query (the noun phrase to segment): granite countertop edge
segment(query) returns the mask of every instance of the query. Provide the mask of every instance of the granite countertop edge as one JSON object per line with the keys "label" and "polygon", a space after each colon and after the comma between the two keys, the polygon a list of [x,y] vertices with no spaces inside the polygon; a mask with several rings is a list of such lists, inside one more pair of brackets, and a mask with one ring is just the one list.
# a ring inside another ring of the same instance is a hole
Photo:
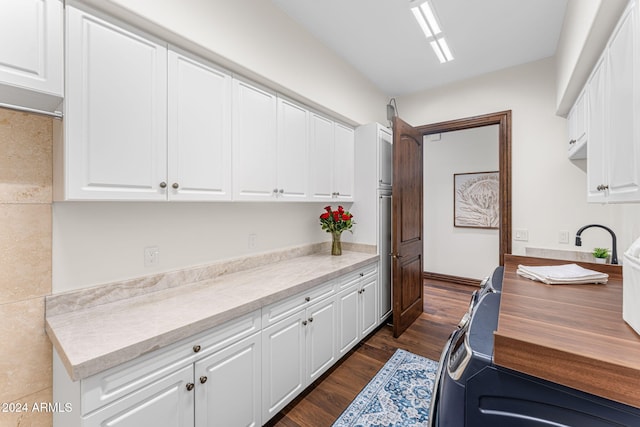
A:
{"label": "granite countertop edge", "polygon": [[[45,317],[45,330],[72,380],[81,380],[151,352],[168,346],[249,313],[267,306],[378,261],[379,255],[356,252],[347,252],[339,259],[313,254],[229,274],[153,293],[153,299],[146,295],[139,295],[131,298],[61,314]],[[171,309],[182,310],[181,302],[192,302],[200,300],[202,295],[212,298],[220,296],[222,307],[199,307],[183,316],[155,312],[163,309]],[[150,319],[156,314],[161,323],[166,320],[167,324],[142,326],[127,318],[132,312],[136,312],[139,318],[151,312]],[[320,272],[313,270],[309,276],[295,277],[288,283],[274,283],[292,271],[306,265],[312,269],[317,268]],[[131,326],[135,336],[128,339],[121,332],[120,325]],[[261,277],[264,290],[252,284],[256,277]],[[109,329],[110,323],[118,325],[118,332],[115,326]],[[332,266],[336,260],[339,266]]]}

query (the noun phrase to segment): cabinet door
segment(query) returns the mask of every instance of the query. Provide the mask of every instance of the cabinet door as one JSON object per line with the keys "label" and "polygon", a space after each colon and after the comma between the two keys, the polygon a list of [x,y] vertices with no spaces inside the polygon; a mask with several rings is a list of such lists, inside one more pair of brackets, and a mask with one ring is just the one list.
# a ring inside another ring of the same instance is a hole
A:
{"label": "cabinet door", "polygon": [[295,104],[285,99],[278,98],[278,144],[277,175],[278,197],[284,200],[306,200],[308,196],[308,172],[309,168],[308,145],[308,111],[302,107]]}
{"label": "cabinet door", "polygon": [[587,113],[588,107],[587,103],[588,99],[588,95],[583,91],[578,97],[568,116],[569,128],[569,133],[568,156],[571,160],[584,159],[586,156],[586,145],[588,137],[587,118]]}
{"label": "cabinet door", "polygon": [[378,283],[377,270],[376,274],[365,279],[360,289],[359,320],[360,332],[360,338],[364,337],[375,329],[378,324],[377,306],[378,300]]}
{"label": "cabinet door", "polygon": [[241,200],[261,200],[275,198],[277,194],[277,173],[276,94],[240,80],[233,80],[233,178],[234,198]]}
{"label": "cabinet door", "polygon": [[73,200],[89,199],[104,200],[166,200],[165,190],[160,188],[160,183],[166,180],[166,150],[167,59],[165,47],[138,33],[121,26],[117,26],[67,5],[67,77],[65,104],[65,179],[66,198]]}
{"label": "cabinet door", "polygon": [[354,286],[352,286],[340,292],[337,297],[338,310],[337,333],[338,358],[347,353],[359,340],[359,318],[358,309],[360,297],[360,292],[359,282]]}
{"label": "cabinet door", "polygon": [[605,87],[607,68],[607,61],[604,56],[597,64],[588,83],[589,111],[588,127],[589,139],[587,146],[587,196],[589,202],[604,202],[606,194],[601,188],[606,183],[605,168],[606,159],[605,144],[607,132],[606,127],[607,125],[605,103],[606,105],[605,92]]}
{"label": "cabinet door", "polygon": [[391,226],[392,202],[392,198],[391,194],[381,194],[379,197],[379,229],[378,244],[380,257],[378,285],[379,303],[379,316],[380,320],[384,319],[391,313],[392,305],[391,280],[392,276],[391,267],[391,235],[392,231]]}
{"label": "cabinet door", "polygon": [[168,85],[169,90],[168,97],[168,192],[170,200],[231,200],[231,76],[224,71],[176,52],[169,50]]}
{"label": "cabinet door", "polygon": [[195,364],[195,413],[196,427],[230,426],[261,426],[261,334],[257,333],[210,356],[200,361]]}
{"label": "cabinet door", "polygon": [[190,365],[168,376],[99,410],[84,418],[82,425],[86,427],[135,427],[146,426],[169,427],[179,427],[192,426],[194,422],[194,390],[188,390],[186,385],[193,382],[193,366]]}
{"label": "cabinet door", "polygon": [[309,382],[314,381],[331,366],[335,363],[337,354],[336,349],[336,334],[337,306],[335,298],[330,298],[312,306],[307,309],[307,319],[306,332],[307,350],[306,354],[308,370],[307,368]]}
{"label": "cabinet door", "polygon": [[392,136],[385,128],[380,127],[378,134],[378,186],[382,188],[392,188]]}
{"label": "cabinet door", "polygon": [[279,411],[306,387],[305,360],[305,331],[302,323],[306,318],[304,309],[299,312],[267,328],[262,331],[262,343],[263,347],[262,358],[262,397],[263,422],[267,421]]}
{"label": "cabinet door", "polygon": [[354,163],[355,143],[354,130],[335,122],[334,137],[334,153],[333,160],[334,164],[333,177],[333,193],[335,198],[341,200],[349,201],[353,200],[354,176]]}
{"label": "cabinet door", "polygon": [[[2,0],[0,4],[0,73],[0,82],[6,86],[0,86],[0,98],[4,103],[49,111],[54,111],[63,98],[63,2],[59,0]],[[27,89],[40,92],[42,97],[22,89]]]}
{"label": "cabinet door", "polygon": [[323,200],[332,201],[333,181],[332,179],[333,171],[334,126],[332,121],[311,111],[309,123],[310,128],[309,147],[310,152],[309,157],[310,161],[309,165],[310,175],[310,195],[313,200]]}
{"label": "cabinet door", "polygon": [[608,201],[615,202],[640,200],[640,144],[637,119],[638,109],[637,104],[640,94],[637,75],[639,71],[637,62],[639,59],[637,41],[636,6],[627,10],[611,40],[608,48],[609,60],[609,70],[607,80],[609,87],[608,142],[607,153]]}

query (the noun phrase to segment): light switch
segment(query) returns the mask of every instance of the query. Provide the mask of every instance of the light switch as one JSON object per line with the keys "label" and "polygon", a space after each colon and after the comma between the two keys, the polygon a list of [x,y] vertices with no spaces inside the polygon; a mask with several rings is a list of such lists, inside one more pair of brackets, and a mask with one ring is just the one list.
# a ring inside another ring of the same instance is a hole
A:
{"label": "light switch", "polygon": [[526,229],[515,229],[514,232],[514,240],[517,241],[524,241],[524,242],[528,241],[528,230]]}

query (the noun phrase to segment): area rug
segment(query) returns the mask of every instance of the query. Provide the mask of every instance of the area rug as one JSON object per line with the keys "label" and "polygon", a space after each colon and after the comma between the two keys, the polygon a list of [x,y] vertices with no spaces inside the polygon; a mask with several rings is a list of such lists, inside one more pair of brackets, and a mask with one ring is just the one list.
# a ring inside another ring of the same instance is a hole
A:
{"label": "area rug", "polygon": [[439,363],[399,348],[384,366],[359,394],[333,425],[333,427],[397,427],[412,426],[416,427],[427,426],[432,389]]}

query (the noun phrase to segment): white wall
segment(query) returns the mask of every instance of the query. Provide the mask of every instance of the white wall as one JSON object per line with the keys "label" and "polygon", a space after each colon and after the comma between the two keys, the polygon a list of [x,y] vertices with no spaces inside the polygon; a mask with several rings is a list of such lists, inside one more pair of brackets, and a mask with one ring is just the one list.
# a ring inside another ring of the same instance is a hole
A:
{"label": "white wall", "polygon": [[[405,120],[414,125],[420,125],[512,109],[512,229],[528,229],[529,242],[513,242],[512,253],[524,255],[525,247],[548,248],[564,250],[589,250],[596,246],[611,247],[610,236],[602,230],[587,230],[583,236],[583,248],[574,247],[573,237],[578,228],[588,223],[599,223],[610,226],[618,234],[618,251],[626,249],[636,237],[640,236],[640,205],[602,205],[586,203],[586,176],[584,164],[570,162],[566,156],[566,119],[556,116],[555,64],[553,59],[545,59],[410,96],[398,98],[398,106]],[[559,230],[568,230],[571,236],[569,245],[557,243]]]}
{"label": "white wall", "polygon": [[453,226],[453,174],[462,173],[495,171],[499,170],[498,141],[498,125],[488,126],[427,136],[424,140],[424,265],[425,271],[461,277],[480,279],[489,274],[499,262],[499,231],[494,229],[462,228]]}
{"label": "white wall", "polygon": [[[216,260],[231,258],[315,242],[330,241],[330,236],[321,230],[318,218],[323,211],[324,203],[161,203],[66,202],[53,204],[53,271],[54,293],[212,262]],[[160,252],[158,267],[144,267],[144,247],[157,246]],[[249,248],[249,234],[255,234],[255,248]]]}

